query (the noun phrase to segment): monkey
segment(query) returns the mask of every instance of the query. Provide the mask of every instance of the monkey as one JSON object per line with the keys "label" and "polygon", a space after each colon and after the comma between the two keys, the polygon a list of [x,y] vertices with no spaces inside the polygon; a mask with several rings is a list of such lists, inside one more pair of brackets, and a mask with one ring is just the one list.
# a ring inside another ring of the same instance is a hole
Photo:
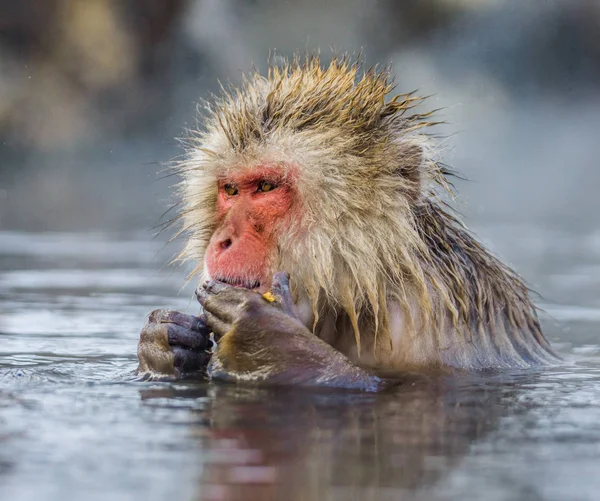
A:
{"label": "monkey", "polygon": [[[181,177],[178,235],[187,239],[179,260],[195,262],[191,277],[200,277],[196,296],[204,311],[198,316],[162,310],[152,313],[138,343],[139,373],[180,377],[204,374],[215,380],[254,384],[316,386],[378,391],[389,387],[390,374],[517,369],[553,364],[560,360],[542,332],[537,309],[522,278],[478,242],[443,199],[444,190],[453,194],[452,171],[438,160],[436,145],[430,131],[432,112],[417,111],[423,100],[413,92],[391,96],[395,85],[390,66],[365,69],[362,60],[340,55],[324,65],[317,55],[271,64],[266,77],[255,71],[205,104],[203,126],[190,132],[184,158],[176,165]],[[217,345],[213,353],[207,353],[211,333]]]}

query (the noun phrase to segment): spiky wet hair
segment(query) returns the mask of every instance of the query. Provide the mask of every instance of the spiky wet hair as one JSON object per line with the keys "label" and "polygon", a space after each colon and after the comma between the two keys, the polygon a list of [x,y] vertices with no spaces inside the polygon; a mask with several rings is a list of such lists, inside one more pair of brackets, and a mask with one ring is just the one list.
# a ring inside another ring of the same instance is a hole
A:
{"label": "spiky wet hair", "polygon": [[205,104],[202,124],[187,140],[187,155],[179,166],[182,177],[182,231],[188,238],[182,258],[197,260],[196,272],[201,272],[204,253],[214,228],[218,175],[251,165],[274,163],[298,171],[296,187],[304,215],[297,229],[282,234],[273,268],[290,271],[296,285],[308,294],[317,317],[324,304],[349,317],[360,353],[362,319],[369,318],[373,327],[368,334],[385,350],[392,350],[387,314],[389,302],[397,302],[404,314],[407,329],[436,331],[446,324],[467,336],[496,330],[502,338],[513,336],[512,348],[521,353],[520,336],[531,336],[545,343],[526,288],[516,275],[482,248],[435,197],[435,186],[448,187],[445,170],[434,160],[430,137],[423,130],[432,124],[428,115],[414,111],[422,100],[412,94],[401,94],[386,100],[394,85],[388,68],[363,69],[361,63],[341,56],[324,67],[317,56],[271,65],[266,78],[255,72],[246,76],[240,86],[222,89],[222,95]]}

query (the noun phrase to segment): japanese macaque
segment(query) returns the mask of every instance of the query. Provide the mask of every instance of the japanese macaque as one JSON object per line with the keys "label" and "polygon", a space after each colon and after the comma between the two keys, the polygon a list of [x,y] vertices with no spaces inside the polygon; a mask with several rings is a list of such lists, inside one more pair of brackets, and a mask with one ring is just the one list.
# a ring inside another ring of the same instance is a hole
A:
{"label": "japanese macaque", "polygon": [[[518,368],[551,363],[557,359],[541,331],[536,312],[522,279],[480,245],[439,200],[437,190],[449,189],[448,172],[436,161],[430,137],[424,131],[430,126],[429,115],[413,110],[422,100],[409,93],[386,99],[393,87],[388,70],[372,69],[363,73],[360,64],[340,57],[324,67],[316,56],[270,67],[267,77],[251,73],[239,88],[224,90],[221,98],[206,106],[204,129],[191,135],[185,160],[181,161],[181,233],[188,238],[181,258],[194,260],[201,285],[196,292],[204,312],[197,317],[166,310],[154,311],[142,333],[138,351],[141,373],[181,375],[198,374],[208,363],[208,374],[214,379],[264,384],[315,385],[376,390],[388,385],[381,373]],[[207,353],[209,332],[218,344],[215,353]]]}

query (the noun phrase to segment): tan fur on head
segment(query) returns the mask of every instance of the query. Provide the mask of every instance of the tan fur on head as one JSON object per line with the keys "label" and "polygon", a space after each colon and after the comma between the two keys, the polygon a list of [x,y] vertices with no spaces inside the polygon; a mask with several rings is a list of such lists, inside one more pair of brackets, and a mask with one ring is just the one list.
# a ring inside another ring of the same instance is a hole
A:
{"label": "tan fur on head", "polygon": [[[289,270],[297,286],[304,289],[312,301],[318,318],[318,305],[325,301],[330,309],[347,314],[353,326],[359,352],[361,340],[359,321],[365,315],[373,319],[372,335],[383,353],[392,349],[387,314],[390,301],[399,304],[410,325],[437,332],[447,316],[456,330],[467,336],[492,327],[503,308],[515,329],[541,336],[534,309],[520,280],[478,245],[452,217],[444,212],[431,194],[431,184],[446,185],[444,173],[432,158],[429,138],[421,130],[430,125],[427,114],[416,113],[412,108],[423,100],[408,93],[385,100],[392,87],[389,69],[372,69],[363,72],[360,64],[342,56],[323,68],[317,56],[270,67],[267,78],[255,73],[247,76],[240,87],[227,90],[211,105],[207,105],[203,131],[195,131],[188,143],[187,158],[181,163],[183,232],[189,239],[182,257],[198,261],[197,272],[202,270],[203,255],[213,230],[218,175],[240,168],[274,162],[299,172],[296,180],[305,218],[280,239],[280,253],[272,271]],[[418,318],[414,318],[415,301],[418,306]]]}

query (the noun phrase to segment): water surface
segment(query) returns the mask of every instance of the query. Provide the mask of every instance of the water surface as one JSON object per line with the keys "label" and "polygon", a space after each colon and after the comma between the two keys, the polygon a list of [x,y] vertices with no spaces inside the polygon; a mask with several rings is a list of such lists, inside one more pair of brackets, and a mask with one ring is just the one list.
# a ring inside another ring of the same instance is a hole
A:
{"label": "water surface", "polygon": [[566,365],[549,370],[412,381],[390,394],[372,395],[291,389],[265,390],[204,383],[155,383],[134,381],[136,341],[146,313],[157,307],[170,307],[189,312],[197,311],[182,271],[163,267],[170,253],[146,234],[52,234],[0,233],[0,499],[5,500],[244,500],[395,500],[600,500],[600,235],[518,226],[486,226],[484,234],[544,295],[545,329],[552,342],[566,357]]}

